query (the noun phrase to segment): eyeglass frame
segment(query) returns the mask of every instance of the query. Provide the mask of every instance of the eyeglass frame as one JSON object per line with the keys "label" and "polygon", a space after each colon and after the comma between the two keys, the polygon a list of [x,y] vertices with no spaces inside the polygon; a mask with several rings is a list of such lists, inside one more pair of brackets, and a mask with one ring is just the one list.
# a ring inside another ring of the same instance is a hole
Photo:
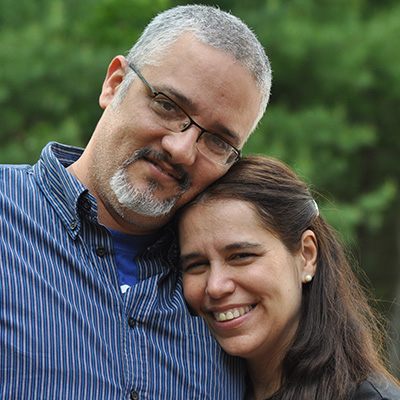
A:
{"label": "eyeglass frame", "polygon": [[186,115],[190,122],[187,126],[183,128],[180,132],[184,132],[188,129],[193,125],[197,127],[201,131],[196,141],[196,145],[200,140],[204,133],[210,134],[216,137],[225,143],[232,148],[233,152],[236,154],[236,158],[232,162],[227,162],[223,164],[212,159],[200,151],[197,146],[196,149],[204,156],[211,161],[219,165],[224,166],[229,166],[234,164],[240,159],[242,155],[242,151],[234,146],[225,139],[218,134],[209,131],[205,129],[198,124],[193,119],[183,108],[167,95],[163,92],[157,91],[152,87],[139,71],[132,65],[128,63],[128,67],[132,69],[146,86],[149,88],[152,93],[154,98],[159,95],[163,95],[175,105]]}

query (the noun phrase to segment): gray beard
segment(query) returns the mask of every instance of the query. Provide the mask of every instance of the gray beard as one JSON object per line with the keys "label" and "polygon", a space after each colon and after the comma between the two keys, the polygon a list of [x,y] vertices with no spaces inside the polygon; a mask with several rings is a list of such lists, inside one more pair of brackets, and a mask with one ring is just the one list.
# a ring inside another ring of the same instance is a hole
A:
{"label": "gray beard", "polygon": [[177,196],[162,200],[157,199],[155,195],[155,191],[158,185],[157,182],[150,182],[148,187],[144,189],[135,188],[128,182],[127,169],[128,165],[145,155],[149,154],[149,150],[142,149],[136,151],[131,158],[121,166],[110,180],[110,185],[120,204],[124,207],[140,215],[152,217],[157,217],[164,216],[170,213],[177,201],[189,185],[186,183],[181,187],[181,191]]}
{"label": "gray beard", "polygon": [[157,217],[168,214],[176,203],[178,199],[178,197],[161,200],[157,199],[154,193],[158,183],[153,182],[145,189],[139,189],[134,187],[128,183],[126,169],[125,167],[120,167],[111,179],[110,181],[110,185],[120,204],[131,211],[144,216]]}

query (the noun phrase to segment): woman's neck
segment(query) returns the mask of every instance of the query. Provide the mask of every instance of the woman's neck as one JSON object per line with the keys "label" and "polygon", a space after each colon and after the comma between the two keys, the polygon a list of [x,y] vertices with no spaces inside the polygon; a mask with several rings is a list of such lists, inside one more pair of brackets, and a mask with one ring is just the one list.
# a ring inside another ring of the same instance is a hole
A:
{"label": "woman's neck", "polygon": [[262,363],[251,361],[247,361],[247,368],[249,377],[245,400],[264,400],[271,396],[278,391],[281,385],[281,362],[276,360],[269,360],[267,363],[264,359]]}

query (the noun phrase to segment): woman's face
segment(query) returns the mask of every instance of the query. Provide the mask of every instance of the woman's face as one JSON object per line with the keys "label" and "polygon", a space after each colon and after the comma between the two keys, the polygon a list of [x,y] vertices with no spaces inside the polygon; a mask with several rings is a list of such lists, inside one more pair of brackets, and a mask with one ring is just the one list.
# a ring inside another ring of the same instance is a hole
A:
{"label": "woman's face", "polygon": [[269,232],[261,223],[258,216],[249,203],[237,200],[215,201],[204,204],[198,204],[186,210],[181,219],[179,228],[183,276],[184,293],[188,304],[197,314],[204,318],[213,334],[226,352],[250,360],[264,360],[268,357],[281,359],[298,326],[300,312],[303,282],[306,274],[314,275],[316,252],[314,233],[307,231],[303,234],[303,245],[298,254],[291,255],[280,240]]}

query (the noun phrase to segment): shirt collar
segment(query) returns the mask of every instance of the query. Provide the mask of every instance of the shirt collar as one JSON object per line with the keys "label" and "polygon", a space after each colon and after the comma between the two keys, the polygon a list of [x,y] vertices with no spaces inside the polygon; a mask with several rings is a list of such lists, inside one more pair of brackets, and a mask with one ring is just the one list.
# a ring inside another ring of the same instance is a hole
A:
{"label": "shirt collar", "polygon": [[[151,246],[143,253],[142,258],[147,259],[153,259],[153,258],[161,260],[160,265],[165,269],[165,273],[169,274],[172,270],[177,280],[180,272],[180,263],[179,250],[178,243],[175,231],[170,227],[172,226],[168,225],[163,228],[163,232],[160,238]],[[147,271],[150,275],[155,273]]]}
{"label": "shirt collar", "polygon": [[[72,238],[76,238],[79,233],[81,226],[81,219],[83,215],[90,220],[97,222],[97,202],[82,183],[66,170],[69,165],[78,160],[83,152],[82,148],[60,144],[61,143],[51,142],[43,149],[39,162],[34,167],[34,173],[41,189],[58,214]],[[167,226],[157,241],[144,252],[144,258],[151,258],[155,257],[163,259],[168,270],[173,269],[176,275],[179,271],[179,250],[177,244],[177,240],[173,229]]]}
{"label": "shirt collar", "polygon": [[93,196],[89,194],[88,189],[78,180],[65,169],[81,156],[83,149],[76,147],[50,142],[43,150],[39,161],[34,167],[34,173],[41,189],[65,225],[69,234],[74,238],[78,235],[81,225],[81,216],[83,212],[87,217],[97,219],[97,203]]}

